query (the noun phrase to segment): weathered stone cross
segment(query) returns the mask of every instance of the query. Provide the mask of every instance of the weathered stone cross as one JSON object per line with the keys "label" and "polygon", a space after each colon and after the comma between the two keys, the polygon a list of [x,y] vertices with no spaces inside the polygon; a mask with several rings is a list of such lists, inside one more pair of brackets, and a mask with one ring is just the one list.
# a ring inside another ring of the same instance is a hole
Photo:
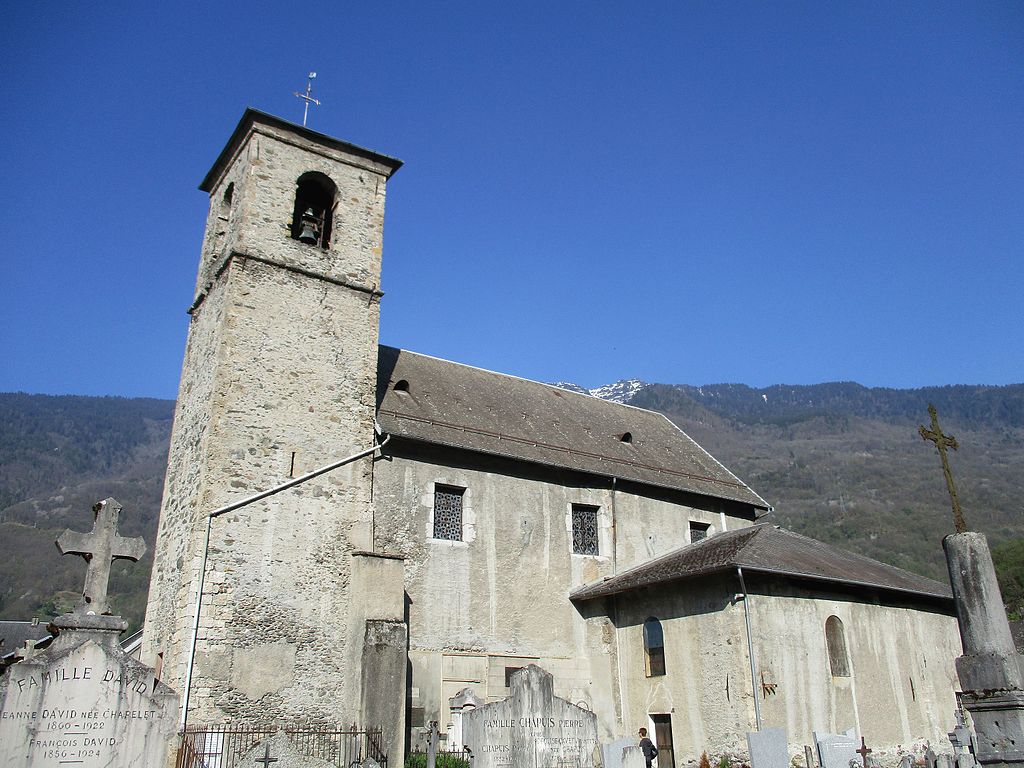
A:
{"label": "weathered stone cross", "polygon": [[963,533],[968,530],[962,513],[946,451],[947,447],[957,451],[958,444],[954,436],[943,434],[938,421],[937,412],[933,404],[929,404],[928,409],[931,419],[931,430],[922,425],[919,429],[919,433],[923,439],[934,442],[939,453],[948,490],[951,498],[956,533]]}
{"label": "weathered stone cross", "polygon": [[268,742],[265,746],[265,753],[263,757],[255,760],[256,763],[260,763],[266,768],[270,763],[277,762],[279,758],[274,758],[270,757],[270,746]]}
{"label": "weathered stone cross", "polygon": [[142,537],[124,538],[117,534],[119,514],[123,508],[114,498],[108,498],[93,505],[94,525],[91,533],[83,533],[66,530],[55,542],[62,555],[71,554],[81,555],[88,564],[83,599],[76,608],[76,613],[89,613],[100,615],[107,613],[107,592],[111,563],[115,559],[126,559],[137,561],[145,554],[146,546]]}

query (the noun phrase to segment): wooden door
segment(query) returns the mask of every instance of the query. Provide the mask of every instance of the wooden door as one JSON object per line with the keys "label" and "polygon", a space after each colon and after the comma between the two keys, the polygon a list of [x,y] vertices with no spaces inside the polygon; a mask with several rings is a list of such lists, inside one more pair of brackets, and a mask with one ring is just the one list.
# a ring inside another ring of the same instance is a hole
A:
{"label": "wooden door", "polygon": [[671,716],[667,714],[651,714],[650,717],[655,726],[654,741],[659,753],[656,759],[657,768],[674,768],[674,753],[672,737]]}

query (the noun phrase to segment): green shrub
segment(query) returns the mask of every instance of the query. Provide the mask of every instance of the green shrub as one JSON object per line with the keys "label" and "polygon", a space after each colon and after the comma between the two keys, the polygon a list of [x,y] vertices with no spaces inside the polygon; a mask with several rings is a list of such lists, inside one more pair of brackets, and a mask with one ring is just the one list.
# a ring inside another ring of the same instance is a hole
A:
{"label": "green shrub", "polygon": [[[469,761],[457,755],[439,751],[436,760],[436,768],[470,768]],[[426,753],[417,751],[408,755],[405,762],[405,768],[427,768],[427,757]]]}

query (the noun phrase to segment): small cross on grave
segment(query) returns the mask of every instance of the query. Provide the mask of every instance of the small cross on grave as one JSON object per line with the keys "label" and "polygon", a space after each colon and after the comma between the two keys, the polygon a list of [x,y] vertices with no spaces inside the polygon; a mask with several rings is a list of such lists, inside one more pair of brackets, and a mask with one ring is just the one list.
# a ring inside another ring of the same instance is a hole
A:
{"label": "small cross on grave", "polygon": [[74,613],[102,615],[107,613],[107,592],[111,562],[116,559],[138,560],[145,554],[146,546],[142,537],[124,538],[117,533],[118,521],[122,506],[112,498],[108,498],[93,505],[94,525],[90,533],[75,532],[67,529],[55,542],[62,555],[73,554],[82,556],[88,564],[83,598]]}
{"label": "small cross on grave", "polygon": [[268,742],[265,746],[265,755],[261,758],[257,758],[254,762],[262,764],[266,768],[269,764],[273,763],[278,762],[278,758],[270,757],[270,746]]}
{"label": "small cross on grave", "polygon": [[862,756],[863,764],[864,768],[868,768],[868,755],[874,751],[871,749],[866,747],[865,738],[862,735],[861,747],[855,751]]}
{"label": "small cross on grave", "polygon": [[921,425],[918,431],[923,439],[934,442],[940,455],[943,471],[951,499],[956,533],[963,533],[968,531],[959,502],[947,454],[946,448],[958,449],[958,444],[955,437],[951,435],[945,435],[941,430],[934,405],[929,404],[928,409],[931,419],[931,430]]}

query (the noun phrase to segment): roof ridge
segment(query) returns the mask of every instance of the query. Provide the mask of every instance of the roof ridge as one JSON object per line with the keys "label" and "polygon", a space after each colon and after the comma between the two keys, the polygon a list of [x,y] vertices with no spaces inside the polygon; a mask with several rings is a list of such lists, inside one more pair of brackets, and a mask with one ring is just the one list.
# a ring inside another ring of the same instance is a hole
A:
{"label": "roof ridge", "polygon": [[817,546],[823,546],[871,563],[877,565],[896,570],[909,576],[942,585],[942,582],[886,562],[868,556],[856,551],[844,548],[834,544],[816,539],[777,525],[773,528],[785,535],[801,539]]}
{"label": "roof ridge", "polygon": [[564,393],[617,407],[628,408],[664,417],[664,415],[654,410],[597,397],[588,393],[577,392],[560,387],[554,384],[539,381],[521,376],[493,370],[428,354],[383,344],[378,344],[378,347],[386,347],[401,353],[410,354],[482,372],[529,383],[556,390],[560,393]]}

